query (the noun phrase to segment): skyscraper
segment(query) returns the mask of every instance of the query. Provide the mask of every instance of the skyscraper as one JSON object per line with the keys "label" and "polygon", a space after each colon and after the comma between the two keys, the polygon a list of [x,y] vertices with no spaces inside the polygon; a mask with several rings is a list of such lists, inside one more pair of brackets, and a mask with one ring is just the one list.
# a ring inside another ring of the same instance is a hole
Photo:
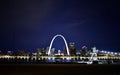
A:
{"label": "skyscraper", "polygon": [[36,57],[39,58],[40,56],[40,49],[38,47],[36,50]]}
{"label": "skyscraper", "polygon": [[75,44],[72,42],[69,43],[69,49],[71,57],[72,56],[76,55],[76,51]]}
{"label": "skyscraper", "polygon": [[63,51],[64,52],[64,56],[68,55],[67,54],[67,51],[65,45]]}
{"label": "skyscraper", "polygon": [[83,46],[82,48],[81,55],[83,56],[87,56],[88,50],[86,46]]}
{"label": "skyscraper", "polygon": [[55,48],[52,48],[51,51],[51,55],[54,56],[55,52]]}

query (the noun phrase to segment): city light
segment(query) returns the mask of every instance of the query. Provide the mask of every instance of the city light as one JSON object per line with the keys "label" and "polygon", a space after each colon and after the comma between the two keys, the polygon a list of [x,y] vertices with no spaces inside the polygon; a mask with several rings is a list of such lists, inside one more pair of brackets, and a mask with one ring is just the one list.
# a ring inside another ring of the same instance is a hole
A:
{"label": "city light", "polygon": [[[18,51],[18,55],[14,55],[13,53],[15,52],[11,51],[7,51],[7,54],[2,54],[2,51],[0,51],[0,61],[1,59],[3,63],[4,61],[3,59],[9,60],[8,59],[11,61],[15,61],[14,60],[18,62],[29,62],[34,63],[32,62],[43,63],[59,63],[57,62],[62,63],[81,63],[90,64],[94,64],[94,62],[98,62],[98,64],[105,64],[104,60],[105,61],[109,63],[110,63],[110,61],[112,61],[111,64],[116,63],[116,60],[118,64],[120,60],[117,59],[120,59],[120,53],[116,52],[114,52],[106,50],[100,50],[95,47],[92,47],[91,50],[87,50],[89,49],[85,46],[82,47],[82,50],[76,50],[75,45],[76,44],[72,42],[72,43],[67,44],[67,42],[65,38],[61,35],[55,35],[52,40],[48,49],[47,47],[45,51],[45,48],[38,48],[37,47],[36,52],[32,53],[33,52],[26,53],[22,50]],[[64,41],[66,48],[64,51],[60,50],[58,50],[57,49],[57,52],[55,48],[52,48],[52,45],[54,41],[57,37],[61,37]],[[108,58],[109,60],[109,61],[107,60]],[[115,63],[114,61],[115,59]]]}

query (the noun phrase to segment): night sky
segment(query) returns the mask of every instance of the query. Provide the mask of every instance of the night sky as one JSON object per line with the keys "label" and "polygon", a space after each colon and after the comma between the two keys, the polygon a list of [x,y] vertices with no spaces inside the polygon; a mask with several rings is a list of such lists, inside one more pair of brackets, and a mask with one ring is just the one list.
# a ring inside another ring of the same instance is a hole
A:
{"label": "night sky", "polygon": [[[80,50],[84,45],[88,47],[89,49],[94,46],[101,50],[106,50],[119,51],[120,53],[120,21],[120,8],[119,0],[1,0],[0,3],[0,49],[5,51],[10,50],[15,50],[22,49],[26,51],[35,51],[36,48],[45,48],[49,46],[50,42],[55,35],[57,34],[61,34],[62,35],[66,38],[67,42],[67,43],[74,42],[76,47],[76,48]],[[57,49],[63,49],[64,43],[62,39],[63,38],[57,37],[54,42],[53,47]]]}

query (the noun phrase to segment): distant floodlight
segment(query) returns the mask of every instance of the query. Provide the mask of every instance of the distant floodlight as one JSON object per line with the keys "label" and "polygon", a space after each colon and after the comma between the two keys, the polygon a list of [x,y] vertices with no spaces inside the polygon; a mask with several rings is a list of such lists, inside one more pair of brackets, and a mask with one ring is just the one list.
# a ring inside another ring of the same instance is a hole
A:
{"label": "distant floodlight", "polygon": [[102,50],[101,52],[103,53],[105,51]]}
{"label": "distant floodlight", "polygon": [[107,53],[110,54],[109,50]]}
{"label": "distant floodlight", "polygon": [[113,52],[110,53],[113,55]]}
{"label": "distant floodlight", "polygon": [[117,55],[117,52],[113,53],[116,55]]}
{"label": "distant floodlight", "polygon": [[107,51],[104,51],[104,53],[107,53]]}
{"label": "distant floodlight", "polygon": [[119,54],[120,56],[120,53]]}

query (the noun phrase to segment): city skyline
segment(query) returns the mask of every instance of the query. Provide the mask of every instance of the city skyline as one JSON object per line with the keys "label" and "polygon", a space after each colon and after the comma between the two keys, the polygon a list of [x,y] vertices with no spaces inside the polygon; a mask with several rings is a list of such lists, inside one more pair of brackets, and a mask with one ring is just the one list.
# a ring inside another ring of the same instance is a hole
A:
{"label": "city skyline", "polygon": [[120,33],[120,4],[119,0],[0,0],[0,75],[57,75],[112,75],[120,75]]}
{"label": "city skyline", "polygon": [[[119,18],[119,13],[120,11],[118,2],[115,0],[105,1],[107,0],[101,1],[89,1],[71,0],[67,1],[61,0],[56,1],[52,0],[48,0],[44,1],[45,0],[37,1],[38,0],[30,1],[22,1],[24,0],[17,1],[11,0],[13,1],[6,0],[8,1],[1,1],[1,13],[0,11],[1,16],[0,33],[0,49],[3,50],[14,50],[21,49],[29,51],[33,51],[37,48],[45,48],[49,46],[50,42],[52,39],[56,34],[60,34],[64,36],[66,38],[67,42],[67,43],[74,42],[77,49],[81,49],[81,47],[85,45],[89,48],[95,46],[99,49],[102,50],[110,50],[119,52],[120,50],[120,41]],[[64,44],[63,40],[61,38],[57,38],[54,43],[53,46],[54,48],[59,49],[63,48]]]}

